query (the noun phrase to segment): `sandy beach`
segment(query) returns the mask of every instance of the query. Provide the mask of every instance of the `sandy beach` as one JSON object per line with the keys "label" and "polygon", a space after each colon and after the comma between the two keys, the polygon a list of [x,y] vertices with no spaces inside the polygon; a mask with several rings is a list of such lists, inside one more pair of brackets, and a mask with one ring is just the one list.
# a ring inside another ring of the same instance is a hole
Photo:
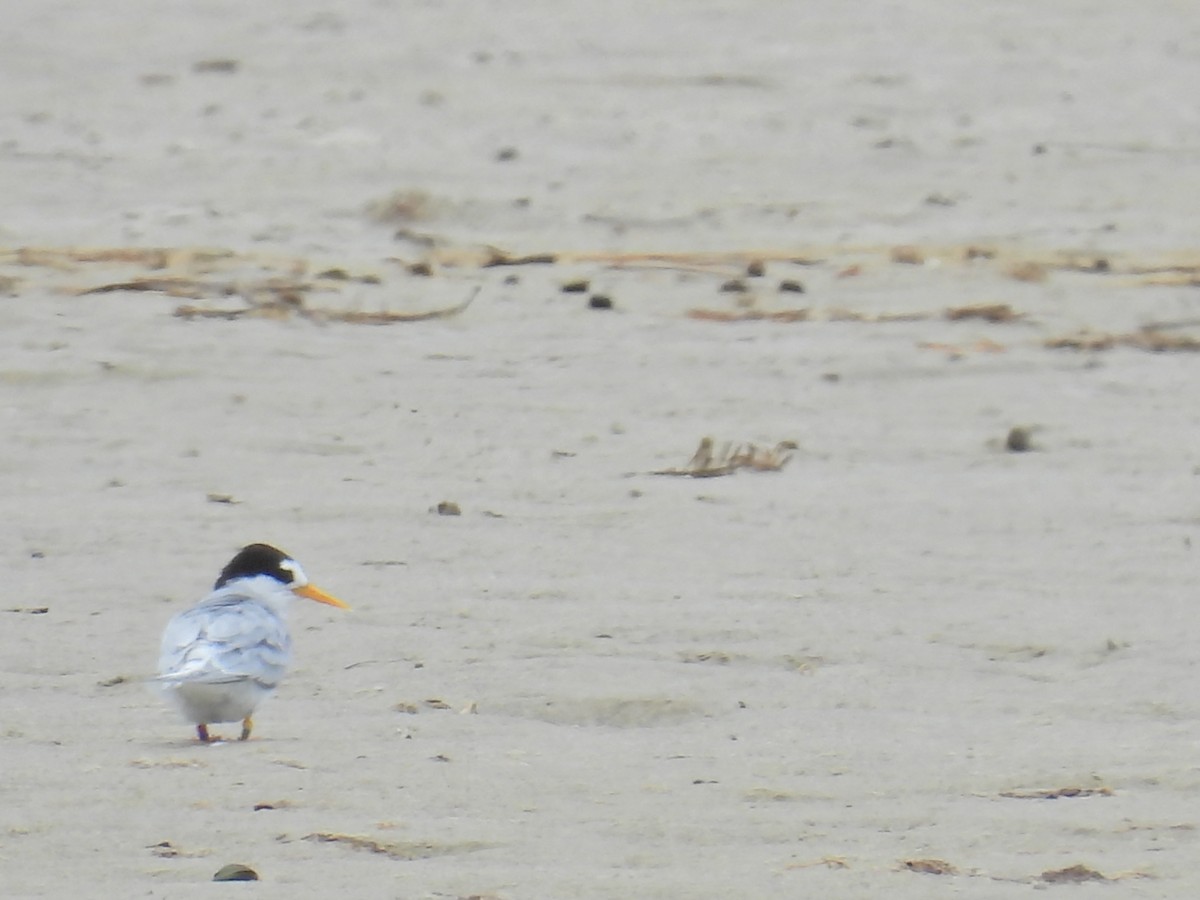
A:
{"label": "sandy beach", "polygon": [[[308,898],[999,898],[1103,890],[1106,897],[1192,898],[1200,891],[1200,634],[1195,607],[1200,300],[1195,198],[1200,182],[1200,15],[1181,3],[1017,2],[986,9],[943,0],[832,5],[734,1],[586,4],[353,0],[338,4],[46,0],[5,10],[0,116],[0,507],[6,591],[0,606],[0,891],[5,897]],[[237,547],[257,540],[282,546],[353,611],[299,603],[292,616],[297,663],[247,741],[202,745],[148,685],[166,620],[203,596]],[[255,885],[213,884],[228,862],[255,870]]]}

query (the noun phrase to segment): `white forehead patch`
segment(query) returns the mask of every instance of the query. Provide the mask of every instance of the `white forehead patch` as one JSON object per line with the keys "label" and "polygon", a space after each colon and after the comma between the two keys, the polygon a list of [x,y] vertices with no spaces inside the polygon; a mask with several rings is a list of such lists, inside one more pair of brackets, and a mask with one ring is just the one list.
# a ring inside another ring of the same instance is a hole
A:
{"label": "white forehead patch", "polygon": [[302,568],[298,562],[289,558],[282,560],[279,564],[280,569],[291,574],[293,577],[287,587],[291,588],[305,587],[308,583],[308,580]]}

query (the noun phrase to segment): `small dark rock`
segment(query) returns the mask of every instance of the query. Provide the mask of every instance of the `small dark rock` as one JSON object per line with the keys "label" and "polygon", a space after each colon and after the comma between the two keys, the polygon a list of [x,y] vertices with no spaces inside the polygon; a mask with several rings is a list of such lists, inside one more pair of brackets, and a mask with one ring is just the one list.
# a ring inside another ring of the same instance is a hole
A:
{"label": "small dark rock", "polygon": [[595,294],[591,296],[588,301],[588,308],[598,310],[611,310],[614,306],[612,299],[606,295]]}
{"label": "small dark rock", "polygon": [[1016,426],[1011,428],[1006,437],[1005,444],[1005,450],[1016,453],[1023,452],[1027,452],[1033,449],[1032,436],[1032,429],[1020,426]]}
{"label": "small dark rock", "polygon": [[732,279],[723,283],[719,289],[722,292],[737,293],[744,293],[748,291],[746,283],[739,279]]}
{"label": "small dark rock", "polygon": [[587,291],[590,285],[589,281],[585,279],[577,279],[563,284],[560,289],[564,293],[582,293]]}
{"label": "small dark rock", "polygon": [[804,285],[799,280],[784,280],[779,283],[778,290],[782,293],[805,293]]}

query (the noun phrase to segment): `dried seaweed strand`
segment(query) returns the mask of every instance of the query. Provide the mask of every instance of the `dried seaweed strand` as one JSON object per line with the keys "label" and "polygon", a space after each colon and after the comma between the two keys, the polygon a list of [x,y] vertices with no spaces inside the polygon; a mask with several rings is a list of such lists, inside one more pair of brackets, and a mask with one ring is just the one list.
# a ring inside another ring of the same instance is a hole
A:
{"label": "dried seaweed strand", "polygon": [[269,318],[284,318],[294,314],[315,321],[333,321],[355,324],[384,325],[405,322],[414,322],[453,317],[466,310],[481,290],[481,286],[476,286],[466,299],[453,307],[411,313],[388,311],[371,312],[307,307],[299,293],[288,291],[283,285],[269,289],[276,295],[268,300],[254,303],[248,307],[240,309],[217,308],[211,309],[187,305],[177,307],[173,315],[185,319],[200,318],[235,319],[248,317]]}
{"label": "dried seaweed strand", "polygon": [[1122,333],[1096,333],[1086,332],[1076,335],[1047,339],[1042,344],[1051,349],[1069,349],[1095,351],[1112,349],[1118,345],[1151,352],[1200,352],[1200,339],[1186,335],[1171,335],[1155,330],[1143,330],[1138,332]]}
{"label": "dried seaweed strand", "polygon": [[820,321],[878,323],[923,321],[933,318],[934,314],[921,312],[909,313],[881,313],[873,314],[838,308],[815,310],[811,308],[771,311],[749,309],[733,311],[693,308],[686,311],[687,317],[703,321],[734,322],[759,321],[770,321],[786,323]]}
{"label": "dried seaweed strand", "polygon": [[754,471],[782,471],[798,446],[794,441],[782,441],[772,448],[761,448],[752,443],[734,445],[728,442],[718,451],[714,452],[714,442],[709,436],[701,440],[697,449],[686,467],[659,470],[649,473],[655,475],[700,478],[718,477],[732,474],[740,469],[748,469]]}

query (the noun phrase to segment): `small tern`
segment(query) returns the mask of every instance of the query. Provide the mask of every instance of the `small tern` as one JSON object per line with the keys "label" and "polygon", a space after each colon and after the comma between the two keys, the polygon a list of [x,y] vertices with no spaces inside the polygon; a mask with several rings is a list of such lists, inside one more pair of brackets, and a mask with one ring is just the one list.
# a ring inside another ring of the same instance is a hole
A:
{"label": "small tern", "polygon": [[284,552],[262,543],[245,546],[223,569],[212,592],[198,604],[172,618],[163,634],[157,681],[164,694],[176,704],[188,721],[195,723],[200,742],[218,740],[207,731],[210,724],[242,721],[241,741],[249,739],[253,727],[252,714],[259,704],[277,688],[291,659],[291,642],[285,616],[296,595],[347,610],[347,604],[310,584],[301,566]]}

